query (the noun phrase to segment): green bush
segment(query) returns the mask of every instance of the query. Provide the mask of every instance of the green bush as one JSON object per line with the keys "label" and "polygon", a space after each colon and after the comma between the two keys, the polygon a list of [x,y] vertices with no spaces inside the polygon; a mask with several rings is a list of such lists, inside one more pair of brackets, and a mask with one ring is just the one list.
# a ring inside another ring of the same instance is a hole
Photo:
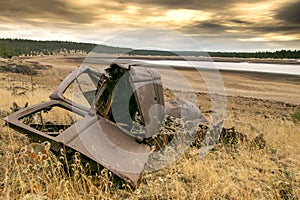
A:
{"label": "green bush", "polygon": [[300,112],[299,111],[295,111],[292,116],[292,118],[295,123],[300,122]]}

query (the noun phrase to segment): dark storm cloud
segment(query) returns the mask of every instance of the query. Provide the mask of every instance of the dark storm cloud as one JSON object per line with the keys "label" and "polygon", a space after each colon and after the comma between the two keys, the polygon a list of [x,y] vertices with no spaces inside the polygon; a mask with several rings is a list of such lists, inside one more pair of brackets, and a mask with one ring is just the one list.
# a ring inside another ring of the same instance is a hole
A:
{"label": "dark storm cloud", "polygon": [[[218,21],[215,20],[211,21],[203,21],[192,24],[183,28],[185,32],[190,33],[200,33],[198,34],[207,33],[215,34],[217,33],[223,36],[226,31],[236,31],[245,36],[248,35],[256,35],[273,33],[284,34],[299,34],[300,30],[300,25],[296,24],[280,23],[281,22],[273,23],[261,23],[263,22],[254,23],[241,20],[234,20],[236,19],[230,20],[223,19]],[[229,27],[228,25],[231,21],[231,25]],[[236,37],[233,35],[232,33],[232,37]]]}
{"label": "dark storm cloud", "polygon": [[228,21],[239,24],[251,24],[253,23],[246,21],[237,19],[233,19]]}
{"label": "dark storm cloud", "polygon": [[[213,38],[206,38],[208,39],[215,40],[220,37],[227,40],[231,38],[234,39],[242,35],[247,35],[247,37],[251,31],[252,33],[252,29],[244,27],[240,27],[238,23],[236,26],[228,26],[224,24],[228,24],[231,20],[224,20],[220,21],[212,20],[211,21],[207,20],[209,21],[199,22],[189,26],[185,26],[183,32],[190,34],[196,34],[200,36],[210,37],[211,36]],[[234,30],[239,32],[237,33],[230,33],[226,32],[229,30]]]}
{"label": "dark storm cloud", "polygon": [[58,22],[58,23],[64,21],[72,23],[89,23],[94,20],[94,16],[93,9],[77,8],[71,5],[66,2],[58,0],[49,0],[45,1],[37,0],[28,0],[24,1],[16,0],[10,0],[8,1],[0,1],[0,8],[1,12],[0,13],[2,20],[9,21],[21,21],[23,22],[27,20],[42,20]]}
{"label": "dark storm cloud", "polygon": [[201,23],[195,26],[197,27],[207,29],[211,29],[215,30],[224,29],[225,27],[217,23],[211,22],[203,22],[205,23]]}
{"label": "dark storm cloud", "polygon": [[216,21],[207,21],[203,22],[197,22],[189,26],[185,26],[183,29],[188,33],[214,33],[221,32],[225,31],[226,27],[222,25]]}
{"label": "dark storm cloud", "polygon": [[276,14],[277,19],[282,20],[288,23],[297,24],[299,27],[300,25],[300,1],[296,1],[296,2],[291,3],[283,7],[278,10],[277,11],[277,16]]}
{"label": "dark storm cloud", "polygon": [[277,24],[270,26],[257,26],[251,27],[250,25],[249,29],[251,29],[253,31],[264,33],[279,33],[294,34],[298,34],[300,31],[300,25],[292,25],[286,24],[276,25]]}

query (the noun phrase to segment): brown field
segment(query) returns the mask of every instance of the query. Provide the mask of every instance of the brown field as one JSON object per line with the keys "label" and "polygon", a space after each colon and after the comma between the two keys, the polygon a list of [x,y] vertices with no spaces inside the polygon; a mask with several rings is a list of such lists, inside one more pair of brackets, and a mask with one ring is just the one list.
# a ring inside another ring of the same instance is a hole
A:
{"label": "brown field", "polygon": [[[9,113],[13,100],[22,106],[27,102],[31,105],[48,100],[48,96],[68,73],[81,64],[81,59],[68,59],[62,56],[58,57],[41,57],[26,59],[37,61],[45,65],[52,65],[53,69],[40,71],[38,75],[31,78],[30,76],[7,72],[0,73],[0,88],[1,96],[0,109],[1,113],[0,126],[0,198],[7,199],[119,199],[276,199],[300,199],[300,123],[293,122],[292,114],[300,110],[300,77],[269,74],[253,73],[221,72],[227,96],[225,126],[226,128],[235,127],[235,130],[244,134],[251,140],[262,134],[266,142],[266,146],[259,148],[250,142],[240,142],[234,146],[221,143],[203,159],[198,158],[199,150],[195,147],[191,147],[186,154],[177,161],[166,168],[153,172],[145,172],[140,187],[135,190],[128,187],[120,188],[113,184],[109,172],[104,170],[96,174],[89,174],[76,158],[68,165],[70,173],[63,168],[59,161],[67,162],[64,156],[56,157],[47,151],[36,158],[30,154],[29,140],[23,135],[5,126],[2,118]],[[195,90],[202,113],[209,113],[210,107],[210,97],[203,81],[199,80],[195,81],[196,72],[189,70],[178,71],[188,79]],[[176,87],[176,80],[170,78],[165,70],[160,70],[161,74]]]}

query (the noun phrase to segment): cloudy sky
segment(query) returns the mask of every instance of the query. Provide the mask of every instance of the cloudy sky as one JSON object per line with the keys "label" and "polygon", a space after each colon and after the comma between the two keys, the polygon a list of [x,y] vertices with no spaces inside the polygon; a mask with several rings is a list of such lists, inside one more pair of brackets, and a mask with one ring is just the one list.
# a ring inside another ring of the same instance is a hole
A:
{"label": "cloudy sky", "polygon": [[[124,1],[80,0],[49,0],[45,1],[37,0],[0,0],[0,38],[21,38],[43,40],[56,40],[113,44],[117,46],[129,46],[135,48],[152,47],[154,42],[160,47],[159,44],[166,44],[160,48],[167,48],[177,50],[200,50],[191,42],[187,42],[187,38],[208,51],[255,51],[289,49],[300,49],[300,0],[294,0],[184,0],[128,0]],[[145,40],[150,44],[144,44]],[[154,41],[151,45],[148,41]]]}

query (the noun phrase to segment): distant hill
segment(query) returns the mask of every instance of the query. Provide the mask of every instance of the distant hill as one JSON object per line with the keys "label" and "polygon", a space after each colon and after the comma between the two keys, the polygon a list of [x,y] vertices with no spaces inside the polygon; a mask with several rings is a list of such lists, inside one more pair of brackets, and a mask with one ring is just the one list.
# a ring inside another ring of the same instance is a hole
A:
{"label": "distant hill", "polygon": [[24,56],[37,55],[50,55],[58,53],[69,53],[73,52],[75,53],[79,52],[84,53],[88,53],[96,47],[95,51],[97,52],[113,54],[118,53],[124,53],[132,50],[133,49],[100,45],[89,43],[81,43],[62,41],[37,41],[33,40],[15,39],[0,39],[0,57],[8,57],[24,55]]}
{"label": "distant hill", "polygon": [[176,51],[172,52],[168,51],[152,50],[135,49],[100,45],[89,43],[81,43],[62,41],[40,41],[20,39],[0,39],[0,57],[9,58],[13,56],[18,56],[22,55],[26,56],[43,55],[50,55],[60,53],[88,53],[92,51],[103,53],[112,54],[120,54],[149,56],[197,56],[195,57],[202,56],[206,57],[209,56],[214,57],[257,58],[289,58],[300,59],[300,50],[281,50],[273,52],[255,52],[251,53],[243,52],[209,52],[187,51]]}

